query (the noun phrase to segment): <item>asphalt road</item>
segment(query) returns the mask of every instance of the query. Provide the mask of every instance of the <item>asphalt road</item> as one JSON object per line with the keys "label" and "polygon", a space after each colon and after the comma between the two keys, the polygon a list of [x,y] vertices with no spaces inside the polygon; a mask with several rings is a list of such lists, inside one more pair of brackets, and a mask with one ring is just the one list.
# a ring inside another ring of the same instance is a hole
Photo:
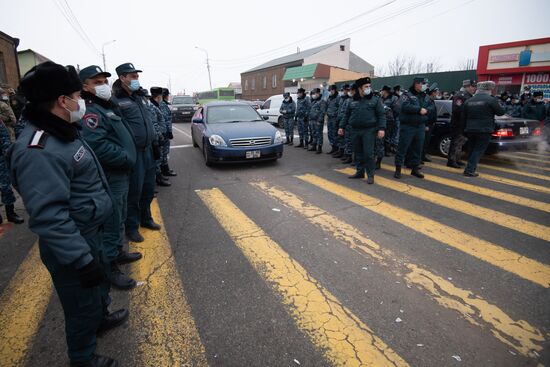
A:
{"label": "asphalt road", "polygon": [[[550,366],[550,152],[505,153],[483,161],[480,178],[466,178],[436,160],[425,168],[426,180],[419,180],[406,174],[399,183],[391,177],[392,158],[387,158],[374,186],[346,178],[345,165],[325,154],[319,155],[289,146],[279,162],[206,168],[199,150],[192,147],[188,124],[177,124],[169,162],[178,175],[169,188],[161,188],[152,209],[157,220],[163,224],[163,232],[143,231],[147,241],[141,245],[130,244],[130,249],[143,251],[145,259],[124,268],[140,282],[137,288],[129,292],[112,291],[114,309],[127,306],[132,314],[129,322],[100,339],[98,352],[115,357],[125,366],[526,366]],[[35,249],[36,238],[25,225],[13,226],[3,225],[0,240],[0,366],[67,366],[62,310]],[[18,212],[25,213],[18,201]]]}

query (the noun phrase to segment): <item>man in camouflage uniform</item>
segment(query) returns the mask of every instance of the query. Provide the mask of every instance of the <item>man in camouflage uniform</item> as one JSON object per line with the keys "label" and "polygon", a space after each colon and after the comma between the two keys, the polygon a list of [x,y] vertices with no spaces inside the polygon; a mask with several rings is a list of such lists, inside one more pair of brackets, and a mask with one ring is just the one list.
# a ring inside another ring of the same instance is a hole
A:
{"label": "man in camouflage uniform", "polygon": [[323,137],[324,120],[326,112],[326,101],[321,99],[321,91],[319,88],[315,88],[312,92],[312,101],[310,110],[309,115],[309,121],[310,125],[313,125],[313,138],[312,147],[307,150],[311,151],[315,151],[317,155],[322,153]]}
{"label": "man in camouflage uniform", "polygon": [[[12,143],[10,138],[10,134],[7,127],[0,118],[0,190],[2,203],[4,204],[6,212],[7,220],[16,224],[20,224],[24,222],[23,218],[15,213],[14,206],[16,199],[11,186],[11,181],[9,171],[6,160],[6,154]],[[0,225],[3,221],[1,215],[0,217]]]}
{"label": "man in camouflage uniform", "polygon": [[326,102],[327,106],[327,110],[326,111],[328,119],[327,123],[328,133],[328,139],[331,146],[331,150],[326,154],[333,154],[338,152],[337,140],[338,122],[338,113],[341,101],[339,94],[338,96],[337,86],[332,84],[329,88],[329,95]]}
{"label": "man in camouflage uniform", "polygon": [[172,123],[172,113],[170,107],[169,96],[170,98],[170,92],[167,88],[163,88],[162,99],[159,105],[160,110],[164,117],[166,128],[165,141],[161,148],[161,172],[163,176],[168,177],[178,176],[169,166],[168,162],[170,149],[170,142],[173,138]]}
{"label": "man in camouflage uniform", "polygon": [[[346,102],[349,97],[348,93],[349,91],[349,84],[345,84],[343,87],[339,97],[340,101],[336,120],[337,131],[339,128],[340,120],[341,120]],[[336,141],[337,151],[332,154],[332,157],[337,158],[342,158],[344,155],[344,147],[345,143],[344,141],[344,137],[336,133]]]}
{"label": "man in camouflage uniform", "polygon": [[453,97],[451,121],[451,141],[449,149],[447,166],[454,168],[461,168],[465,164],[459,161],[462,155],[462,149],[467,140],[464,134],[464,122],[461,116],[464,102],[473,96],[476,90],[476,82],[472,80],[463,80],[463,86],[459,92]]}
{"label": "man in camouflage uniform", "polygon": [[308,129],[309,131],[308,122],[308,118],[310,106],[310,99],[305,94],[305,89],[299,88],[297,92],[297,96],[296,119],[298,126],[299,137],[300,143],[296,146],[297,148],[302,147],[307,148],[309,138]]}
{"label": "man in camouflage uniform", "polygon": [[163,187],[171,186],[170,182],[163,176],[161,171],[162,155],[162,147],[166,140],[167,128],[165,118],[160,109],[160,104],[162,100],[162,87],[151,87],[150,90],[151,95],[149,100],[150,102],[148,106],[149,111],[150,111],[153,124],[155,130],[156,138],[153,144],[155,153],[157,156],[154,157],[156,161],[156,182],[158,186],[165,186]]}
{"label": "man in camouflage uniform", "polygon": [[15,137],[14,128],[17,121],[16,117],[9,103],[9,99],[8,92],[0,87],[0,118],[8,129],[9,135],[11,141],[15,141]]}

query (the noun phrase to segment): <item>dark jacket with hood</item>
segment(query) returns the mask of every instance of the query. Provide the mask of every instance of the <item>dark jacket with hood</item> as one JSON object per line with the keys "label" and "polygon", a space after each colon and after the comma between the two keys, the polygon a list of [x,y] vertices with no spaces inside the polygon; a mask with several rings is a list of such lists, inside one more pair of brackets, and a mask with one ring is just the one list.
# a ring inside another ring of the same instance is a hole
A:
{"label": "dark jacket with hood", "polygon": [[282,117],[289,119],[294,117],[296,113],[296,104],[293,100],[292,97],[289,97],[289,101],[288,102],[284,100],[283,101],[280,108],[279,112],[284,116]]}

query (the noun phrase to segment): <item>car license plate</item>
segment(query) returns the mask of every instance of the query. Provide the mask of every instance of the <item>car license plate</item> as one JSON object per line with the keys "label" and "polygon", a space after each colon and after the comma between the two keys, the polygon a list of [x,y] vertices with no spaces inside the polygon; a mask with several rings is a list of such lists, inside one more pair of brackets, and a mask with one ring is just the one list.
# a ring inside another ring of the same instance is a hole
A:
{"label": "car license plate", "polygon": [[246,151],[246,159],[260,158],[261,154],[261,152],[260,150],[256,150],[254,151]]}
{"label": "car license plate", "polygon": [[190,112],[182,112],[183,115],[189,115],[192,113]]}
{"label": "car license plate", "polygon": [[520,127],[520,131],[519,129],[520,135],[529,135],[529,127]]}

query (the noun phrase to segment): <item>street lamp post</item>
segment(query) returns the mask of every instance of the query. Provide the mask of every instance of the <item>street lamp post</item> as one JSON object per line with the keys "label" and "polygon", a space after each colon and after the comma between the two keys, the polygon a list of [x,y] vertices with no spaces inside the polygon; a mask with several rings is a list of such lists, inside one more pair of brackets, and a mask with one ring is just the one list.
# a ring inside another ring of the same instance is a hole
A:
{"label": "street lamp post", "polygon": [[102,69],[106,72],[107,71],[106,64],[105,50],[105,46],[106,46],[115,42],[116,42],[116,40],[113,40],[103,43],[102,48],[102,52],[103,66],[104,68]]}
{"label": "street lamp post", "polygon": [[199,50],[204,52],[206,55],[206,62],[208,73],[209,78],[209,82],[210,90],[212,90],[211,74],[209,60],[209,56],[207,50],[204,49],[197,46],[194,47]]}

